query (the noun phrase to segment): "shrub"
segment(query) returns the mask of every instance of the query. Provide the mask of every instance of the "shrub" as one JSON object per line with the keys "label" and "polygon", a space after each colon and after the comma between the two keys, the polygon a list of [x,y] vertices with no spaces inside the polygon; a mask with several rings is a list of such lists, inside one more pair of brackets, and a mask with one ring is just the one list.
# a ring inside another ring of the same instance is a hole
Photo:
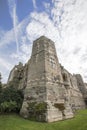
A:
{"label": "shrub", "polygon": [[2,86],[1,79],[2,79],[1,76],[1,72],[0,74],[0,94],[2,91]]}
{"label": "shrub", "polygon": [[14,101],[8,101],[10,102],[4,101],[6,102],[1,103],[0,109],[2,113],[5,112],[15,112],[17,107],[17,103]]}
{"label": "shrub", "polygon": [[37,114],[42,114],[46,112],[47,107],[47,103],[43,102],[41,103],[39,103],[35,105],[35,110]]}
{"label": "shrub", "polygon": [[0,83],[0,94],[2,91],[2,87]]}
{"label": "shrub", "polygon": [[30,119],[37,120],[44,121],[45,117],[44,119],[44,115],[46,111],[47,107],[47,103],[43,102],[39,103],[35,102],[32,102],[28,104],[29,115]]}
{"label": "shrub", "polygon": [[12,87],[8,87],[4,89],[3,89],[0,95],[0,108],[1,112],[11,112],[12,111],[19,112],[22,105],[23,99],[23,95],[21,90],[18,90]]}

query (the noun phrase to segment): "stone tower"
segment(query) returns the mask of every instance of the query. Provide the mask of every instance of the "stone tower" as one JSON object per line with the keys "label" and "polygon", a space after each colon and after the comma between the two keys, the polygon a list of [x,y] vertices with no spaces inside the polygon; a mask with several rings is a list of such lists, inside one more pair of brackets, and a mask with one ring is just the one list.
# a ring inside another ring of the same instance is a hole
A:
{"label": "stone tower", "polygon": [[[34,41],[33,45],[32,54],[30,59],[28,63],[27,82],[27,83],[24,94],[24,99],[22,107],[20,113],[24,118],[32,118],[32,115],[37,118],[37,120],[40,120],[49,122],[66,119],[68,118],[72,118],[73,116],[72,110],[70,105],[69,104],[69,97],[68,97],[66,89],[68,85],[66,85],[68,84],[63,82],[63,76],[62,78],[61,68],[58,60],[54,43],[49,39],[44,36],[43,36],[38,39]],[[36,111],[40,111],[38,114],[38,119],[35,111],[35,109],[39,109]],[[41,107],[43,109],[41,114]],[[44,110],[45,109],[47,110]]]}

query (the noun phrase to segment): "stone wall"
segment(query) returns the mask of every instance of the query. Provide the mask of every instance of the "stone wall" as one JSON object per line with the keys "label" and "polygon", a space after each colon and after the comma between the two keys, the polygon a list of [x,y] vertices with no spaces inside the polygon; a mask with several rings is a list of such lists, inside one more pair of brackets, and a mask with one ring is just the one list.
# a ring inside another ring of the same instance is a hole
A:
{"label": "stone wall", "polygon": [[[59,63],[55,47],[54,42],[47,38],[43,36],[34,41],[32,51],[31,57],[27,64],[23,65],[25,66],[19,64],[19,65],[14,67],[10,74],[8,82],[8,84],[12,82],[14,83],[15,81],[15,76],[17,81],[18,79],[18,89],[23,89],[24,93],[24,99],[22,107],[20,113],[24,118],[31,118],[33,114],[33,116],[36,120],[41,121],[51,122],[71,118],[74,116],[73,112],[78,109],[81,109],[86,107],[84,100],[84,95],[86,95],[87,94],[85,90],[86,90],[86,84],[84,84],[84,83],[81,76],[79,75],[73,75],[71,74]],[[43,109],[44,110],[42,114],[41,113],[41,109],[40,111],[38,115],[37,116],[37,112],[35,109],[39,107],[45,107],[46,105],[46,111]]]}
{"label": "stone wall", "polygon": [[8,79],[7,86],[7,87],[11,86],[16,88],[19,89],[25,89],[27,81],[27,73],[28,67],[26,63],[24,67],[22,63],[18,63],[20,64],[14,66],[14,67],[11,71]]}
{"label": "stone wall", "polygon": [[[65,71],[65,68],[61,66],[62,73],[63,81],[65,85],[64,85],[66,89],[68,98],[69,98],[69,104],[70,104],[73,111],[77,110],[78,109],[82,109],[86,107],[85,104],[84,100],[83,95],[80,90],[78,85],[78,81],[76,75],[74,75],[70,74],[66,69]],[[83,82],[82,87],[84,90],[84,84]]]}
{"label": "stone wall", "polygon": [[[54,44],[50,39],[43,37],[42,36],[41,38],[34,41],[30,63],[29,67],[27,85],[25,91],[24,102],[20,114],[26,118],[29,117],[29,110],[27,109],[29,102],[46,102],[47,104],[47,110],[44,117],[45,118],[44,120],[48,122],[50,122],[65,119],[73,117],[73,114],[70,106],[68,101],[66,99],[65,101],[66,94],[67,96],[66,90],[64,86],[61,73],[61,69],[57,56]],[[55,103],[58,106],[62,104],[64,107],[64,111],[59,109],[58,107],[55,107]]]}

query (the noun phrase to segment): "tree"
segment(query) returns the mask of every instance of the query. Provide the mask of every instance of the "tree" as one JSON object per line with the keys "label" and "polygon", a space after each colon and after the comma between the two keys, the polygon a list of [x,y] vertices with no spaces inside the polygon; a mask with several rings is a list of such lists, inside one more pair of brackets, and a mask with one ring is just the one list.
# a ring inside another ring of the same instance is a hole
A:
{"label": "tree", "polygon": [[11,111],[15,112],[17,107],[17,103],[15,101],[11,101],[11,99],[9,102],[5,101],[6,102],[1,103],[0,110],[2,113],[5,112],[13,112]]}
{"label": "tree", "polygon": [[10,87],[6,87],[8,88],[4,88],[1,93],[0,96],[0,106],[1,112],[9,112],[14,111],[15,112],[19,112],[22,105],[23,99],[23,95],[21,90],[17,90],[16,88]]}
{"label": "tree", "polygon": [[2,86],[1,79],[2,79],[1,76],[1,72],[0,74],[0,94],[2,91]]}

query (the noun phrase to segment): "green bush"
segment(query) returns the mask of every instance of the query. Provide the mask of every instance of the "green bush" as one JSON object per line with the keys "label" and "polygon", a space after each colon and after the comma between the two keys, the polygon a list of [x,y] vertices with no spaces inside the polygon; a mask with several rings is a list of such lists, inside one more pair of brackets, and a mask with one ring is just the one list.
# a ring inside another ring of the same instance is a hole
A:
{"label": "green bush", "polygon": [[0,94],[2,91],[2,87],[0,83]]}
{"label": "green bush", "polygon": [[46,112],[47,104],[48,103],[43,102],[39,103],[33,102],[29,103],[28,104],[28,110],[31,112],[35,112],[37,114],[41,114]]}
{"label": "green bush", "polygon": [[46,112],[47,107],[47,103],[43,102],[41,103],[39,103],[35,105],[35,110],[37,114],[41,114]]}
{"label": "green bush", "polygon": [[1,77],[1,72],[0,74],[0,94],[2,92],[2,88]]}
{"label": "green bush", "polygon": [[5,112],[15,112],[17,107],[17,103],[14,101],[8,101],[10,102],[4,101],[6,102],[1,103],[0,109],[2,113]]}
{"label": "green bush", "polygon": [[43,117],[46,115],[44,115],[47,109],[47,103],[43,102],[39,103],[35,102],[32,102],[28,104],[29,116],[30,119],[37,120],[44,121],[45,118]]}
{"label": "green bush", "polygon": [[19,112],[22,105],[23,99],[23,95],[21,90],[18,90],[12,87],[8,87],[4,89],[3,89],[0,95],[0,111],[3,112],[13,112],[11,111]]}

